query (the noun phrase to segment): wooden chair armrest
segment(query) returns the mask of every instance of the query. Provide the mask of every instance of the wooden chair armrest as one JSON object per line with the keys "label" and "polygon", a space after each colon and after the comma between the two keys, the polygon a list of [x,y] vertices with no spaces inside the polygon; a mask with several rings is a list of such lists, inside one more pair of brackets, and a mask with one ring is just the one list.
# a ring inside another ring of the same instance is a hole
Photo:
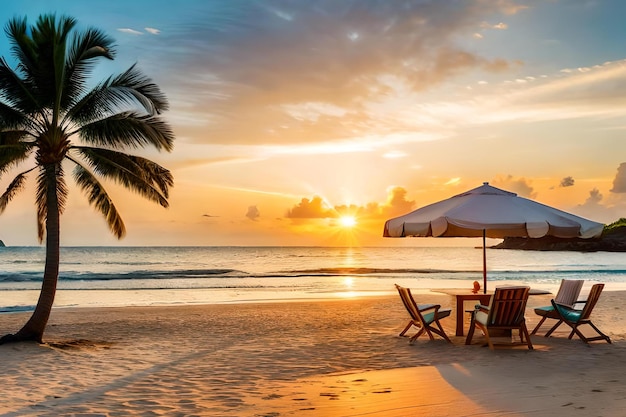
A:
{"label": "wooden chair armrest", "polygon": [[[578,313],[582,311],[584,309],[582,308],[575,308],[572,306],[565,305],[558,303],[554,302],[554,304],[558,305],[558,307],[568,312],[574,312]],[[574,304],[586,304],[587,300],[585,300],[581,302],[578,301]]]}
{"label": "wooden chair armrest", "polygon": [[[551,300],[554,301],[554,304],[558,305],[561,308],[568,310],[576,310],[571,306],[559,303],[556,302],[557,301]],[[586,299],[585,301],[576,301],[574,304],[586,303]]]}
{"label": "wooden chair armrest", "polygon": [[485,313],[489,313],[490,308],[488,307],[490,306],[480,305],[482,304],[478,304],[476,305],[475,306],[475,312],[481,311]]}

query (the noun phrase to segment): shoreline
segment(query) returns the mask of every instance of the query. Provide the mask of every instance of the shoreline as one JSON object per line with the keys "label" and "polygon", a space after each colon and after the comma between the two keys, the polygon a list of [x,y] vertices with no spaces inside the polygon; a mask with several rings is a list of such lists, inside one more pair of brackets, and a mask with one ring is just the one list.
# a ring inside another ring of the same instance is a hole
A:
{"label": "shoreline", "polygon": [[[532,335],[535,350],[502,347],[494,352],[480,346],[479,336],[471,346],[464,345],[464,338],[454,336],[454,313],[441,322],[453,343],[421,337],[412,345],[398,335],[409,318],[397,294],[389,296],[281,302],[163,306],[70,308],[54,309],[42,345],[30,343],[0,345],[0,371],[5,377],[3,385],[6,400],[0,404],[0,416],[100,415],[104,416],[185,415],[254,417],[263,416],[404,416],[408,415],[459,416],[487,415],[562,416],[598,414],[617,415],[626,405],[626,376],[622,375],[626,359],[626,320],[620,312],[626,300],[625,291],[607,291],[602,294],[591,319],[613,339],[613,344],[594,342],[590,347],[576,339],[568,341],[566,329],[562,327],[550,339]],[[415,292],[417,303],[437,303],[453,309],[453,298],[444,294]],[[28,313],[0,315],[0,332],[15,332]],[[530,297],[526,316],[531,330],[538,321],[531,308],[549,303],[550,294]]]}
{"label": "shoreline", "polygon": [[[390,283],[388,291],[377,288],[352,290],[348,287],[341,291],[334,290],[324,291],[299,288],[212,288],[208,289],[198,288],[185,289],[181,288],[142,289],[58,289],[53,309],[115,307],[201,305],[217,305],[282,302],[300,302],[322,300],[338,300],[377,297],[394,297],[398,294]],[[436,289],[448,289],[471,288],[473,280],[447,280],[443,279],[423,280],[402,277],[394,282],[411,288],[414,294],[437,294]],[[23,311],[32,311],[39,295],[39,290],[0,290],[5,305],[0,305],[0,315]],[[533,283],[512,281],[490,281],[488,289],[492,290],[497,286],[520,285],[530,285],[533,290],[555,293],[558,289],[558,283]],[[626,291],[626,283],[616,282],[606,282],[604,292]],[[581,295],[585,293],[585,288],[589,288],[594,281],[586,281]],[[5,300],[11,300],[10,304]]]}

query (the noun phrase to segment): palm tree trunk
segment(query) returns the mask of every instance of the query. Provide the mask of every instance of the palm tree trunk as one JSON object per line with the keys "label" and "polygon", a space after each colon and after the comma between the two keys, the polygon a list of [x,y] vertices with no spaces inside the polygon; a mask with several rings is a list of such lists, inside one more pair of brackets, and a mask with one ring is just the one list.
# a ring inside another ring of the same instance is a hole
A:
{"label": "palm tree trunk", "polygon": [[45,266],[42,287],[38,301],[34,311],[27,323],[16,334],[3,336],[0,340],[0,344],[8,342],[25,341],[35,341],[42,344],[43,335],[51,312],[54,301],[59,273],[60,253],[60,211],[57,191],[56,164],[45,165],[47,188],[47,214],[45,222],[46,226],[46,253]]}

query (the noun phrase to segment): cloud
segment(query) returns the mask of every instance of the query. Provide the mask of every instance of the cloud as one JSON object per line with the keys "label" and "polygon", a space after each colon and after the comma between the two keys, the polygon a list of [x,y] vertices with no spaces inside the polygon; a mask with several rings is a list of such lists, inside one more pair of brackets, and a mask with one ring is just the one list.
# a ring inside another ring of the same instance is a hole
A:
{"label": "cloud", "polygon": [[286,217],[294,219],[304,219],[337,217],[336,213],[331,209],[326,206],[321,197],[315,195],[311,200],[304,198],[296,205],[292,209],[288,210]]}
{"label": "cloud", "polygon": [[416,94],[425,91],[468,71],[505,71],[515,64],[501,58],[482,56],[457,41],[472,36],[485,18],[518,11],[512,1],[487,2],[483,0],[456,2],[390,2],[386,0],[345,0],[340,2],[288,2],[270,1],[247,4],[242,8],[239,2],[224,2],[218,8],[196,13],[176,33],[160,34],[159,47],[173,59],[159,63],[159,69],[168,72],[160,77],[174,86],[164,85],[164,89],[177,92],[169,100],[185,102],[185,112],[213,120],[210,126],[177,125],[177,131],[210,143],[239,143],[293,144],[314,142],[321,139],[336,140],[378,132],[389,134],[415,130],[415,121],[400,121],[394,110],[383,115],[376,105],[389,100],[390,95],[399,94],[398,86]]}
{"label": "cloud", "polygon": [[508,25],[502,22],[495,24],[491,24],[487,22],[484,22],[479,26],[483,29],[490,29],[503,30],[508,29]]}
{"label": "cloud", "polygon": [[575,181],[573,177],[569,176],[562,179],[559,185],[559,187],[569,187],[574,185]]}
{"label": "cloud", "polygon": [[405,214],[411,211],[415,205],[415,201],[410,201],[406,199],[407,191],[406,189],[402,187],[397,186],[389,189],[388,191],[387,200],[383,208],[383,214],[386,216],[395,216]]}
{"label": "cloud", "polygon": [[530,181],[523,177],[516,178],[511,175],[505,176],[499,176],[494,179],[491,184],[499,188],[505,189],[505,190],[517,193],[519,195],[526,198],[535,199],[537,195],[530,183]]}
{"label": "cloud", "polygon": [[416,201],[406,199],[407,191],[404,187],[396,186],[389,189],[385,203],[371,202],[361,205],[352,204],[350,205],[336,205],[331,207],[318,196],[314,196],[312,199],[304,198],[296,205],[288,211],[286,217],[293,219],[313,219],[336,218],[345,215],[349,215],[357,217],[361,219],[385,219],[404,214],[413,210]]}
{"label": "cloud", "polygon": [[615,177],[613,181],[613,186],[610,191],[614,193],[626,193],[626,163],[621,163],[619,167]]}
{"label": "cloud", "polygon": [[129,28],[118,28],[117,30],[120,32],[129,34],[134,35],[142,35],[145,33]]}
{"label": "cloud", "polygon": [[396,150],[392,150],[383,154],[383,158],[392,159],[404,158],[410,156],[409,154],[404,151]]}
{"label": "cloud", "polygon": [[579,204],[577,207],[583,210],[583,214],[592,213],[600,207],[600,204],[603,198],[603,196],[597,188],[593,188],[593,189],[589,191],[589,195],[583,204]]}
{"label": "cloud", "polygon": [[249,206],[245,216],[249,219],[254,221],[257,220],[260,216],[260,212],[257,207],[258,206]]}
{"label": "cloud", "polygon": [[589,193],[589,196],[585,202],[584,205],[594,205],[599,204],[602,199],[603,199],[603,195],[601,194],[597,188],[593,188]]}
{"label": "cloud", "polygon": [[[482,109],[481,113],[486,115],[484,121],[493,122],[510,120],[525,121],[563,120],[580,118],[623,117],[622,109],[626,102],[626,59],[593,66],[589,68],[563,69],[560,73],[526,80],[532,82],[509,82],[510,89],[499,91],[500,97],[484,97],[481,101],[489,106]],[[502,108],[506,102],[506,111],[495,111]]]}
{"label": "cloud", "polygon": [[201,216],[211,218],[218,217],[220,216],[217,216],[208,214],[204,214]]}
{"label": "cloud", "polygon": [[155,35],[156,35],[160,34],[160,30],[155,28],[147,27],[145,27],[144,30],[149,33]]}

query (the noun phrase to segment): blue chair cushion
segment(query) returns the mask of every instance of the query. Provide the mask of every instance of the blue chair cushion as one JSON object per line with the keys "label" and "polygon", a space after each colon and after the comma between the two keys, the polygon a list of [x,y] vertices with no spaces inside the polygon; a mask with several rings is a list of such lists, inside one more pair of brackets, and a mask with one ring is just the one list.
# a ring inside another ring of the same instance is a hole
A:
{"label": "blue chair cushion", "polygon": [[555,307],[559,312],[566,320],[571,322],[576,323],[580,320],[582,312],[581,310],[575,310],[560,306],[561,305],[555,304]]}
{"label": "blue chair cushion", "polygon": [[426,324],[430,324],[434,321],[435,317],[434,312],[430,312],[422,315],[423,318],[426,323]]}

